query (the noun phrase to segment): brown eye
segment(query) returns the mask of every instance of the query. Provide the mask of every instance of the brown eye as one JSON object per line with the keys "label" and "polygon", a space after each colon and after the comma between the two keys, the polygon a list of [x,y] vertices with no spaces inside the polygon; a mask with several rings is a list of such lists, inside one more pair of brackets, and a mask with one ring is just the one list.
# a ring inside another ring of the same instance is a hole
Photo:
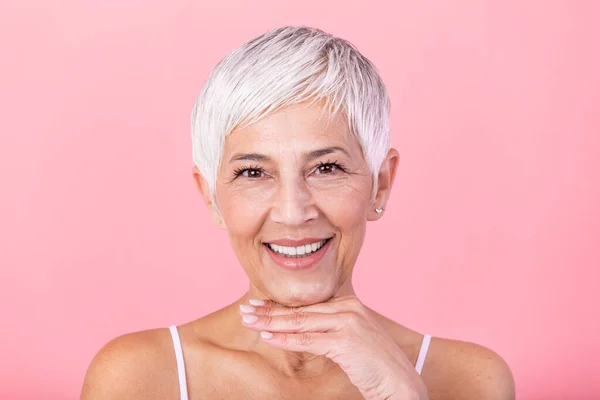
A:
{"label": "brown eye", "polygon": [[245,176],[249,178],[261,178],[262,176],[263,171],[259,169],[246,169],[243,174]]}
{"label": "brown eye", "polygon": [[252,179],[256,179],[264,177],[266,175],[264,170],[262,168],[256,167],[243,167],[245,168],[240,168],[235,170],[234,172],[234,176],[235,178],[242,177]]}
{"label": "brown eye", "polygon": [[319,173],[324,174],[332,173],[335,169],[335,166],[332,164],[323,164],[318,167]]}
{"label": "brown eye", "polygon": [[332,175],[344,170],[342,166],[335,162],[329,162],[327,163],[320,163],[316,168],[315,172],[320,175]]}

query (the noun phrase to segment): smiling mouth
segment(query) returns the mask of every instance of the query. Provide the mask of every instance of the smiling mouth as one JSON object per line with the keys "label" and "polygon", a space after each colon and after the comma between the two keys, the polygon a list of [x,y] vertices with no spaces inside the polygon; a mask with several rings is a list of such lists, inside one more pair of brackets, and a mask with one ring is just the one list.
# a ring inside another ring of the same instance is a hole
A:
{"label": "smiling mouth", "polygon": [[264,243],[265,247],[275,254],[290,258],[300,258],[307,257],[316,253],[320,251],[324,247],[326,243],[332,239],[332,238],[321,240],[313,243],[292,247],[279,245],[268,243]]}

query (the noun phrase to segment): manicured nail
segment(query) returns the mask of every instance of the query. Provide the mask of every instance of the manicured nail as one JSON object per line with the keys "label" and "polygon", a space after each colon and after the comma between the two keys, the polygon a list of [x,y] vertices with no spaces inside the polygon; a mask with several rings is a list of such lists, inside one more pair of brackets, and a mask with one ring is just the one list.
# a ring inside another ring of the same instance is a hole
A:
{"label": "manicured nail", "polygon": [[260,335],[263,339],[268,340],[273,338],[273,333],[265,331],[262,331],[260,334]]}
{"label": "manicured nail", "polygon": [[255,306],[262,306],[266,303],[262,300],[256,299],[251,299],[250,298],[249,303]]}
{"label": "manicured nail", "polygon": [[256,308],[250,305],[242,304],[239,307],[242,312],[245,313],[252,313],[256,312]]}
{"label": "manicured nail", "polygon": [[245,323],[247,324],[251,324],[256,322],[257,320],[258,322],[258,316],[251,314],[244,314],[242,318]]}

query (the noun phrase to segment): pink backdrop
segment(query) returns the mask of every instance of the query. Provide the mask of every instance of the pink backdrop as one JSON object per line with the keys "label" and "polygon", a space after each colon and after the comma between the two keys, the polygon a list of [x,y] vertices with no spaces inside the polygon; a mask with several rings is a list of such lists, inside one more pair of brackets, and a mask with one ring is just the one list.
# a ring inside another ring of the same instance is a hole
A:
{"label": "pink backdrop", "polygon": [[223,233],[213,226],[193,184],[189,125],[191,106],[211,68],[232,48],[267,29],[286,24],[315,26],[351,40],[378,66],[391,94],[393,142],[402,155],[395,190],[382,222],[371,224],[355,276],[357,290],[364,302],[408,326],[434,335],[476,341],[497,350],[509,363],[515,375],[519,399],[600,399],[599,363],[600,171],[599,1],[320,1],[151,1],[13,1],[0,5],[0,266],[1,325],[0,358],[0,399],[76,399],[91,356],[111,337],[130,331],[186,322],[227,304],[245,289],[245,278]]}

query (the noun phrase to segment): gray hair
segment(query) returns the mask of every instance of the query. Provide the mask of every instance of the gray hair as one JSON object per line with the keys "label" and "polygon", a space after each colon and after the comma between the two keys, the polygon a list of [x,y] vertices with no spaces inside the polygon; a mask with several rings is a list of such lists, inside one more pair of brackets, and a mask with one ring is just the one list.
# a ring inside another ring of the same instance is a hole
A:
{"label": "gray hair", "polygon": [[226,136],[237,128],[243,128],[284,107],[307,101],[324,103],[331,116],[341,110],[345,117],[350,131],[358,141],[373,178],[373,197],[376,192],[379,169],[390,147],[389,121],[390,103],[386,89],[374,65],[349,42],[326,33],[318,29],[302,27],[283,27],[270,30],[235,49],[219,62],[210,75],[194,105],[192,113],[192,142],[194,163],[207,181],[214,203],[217,174],[221,161]]}

